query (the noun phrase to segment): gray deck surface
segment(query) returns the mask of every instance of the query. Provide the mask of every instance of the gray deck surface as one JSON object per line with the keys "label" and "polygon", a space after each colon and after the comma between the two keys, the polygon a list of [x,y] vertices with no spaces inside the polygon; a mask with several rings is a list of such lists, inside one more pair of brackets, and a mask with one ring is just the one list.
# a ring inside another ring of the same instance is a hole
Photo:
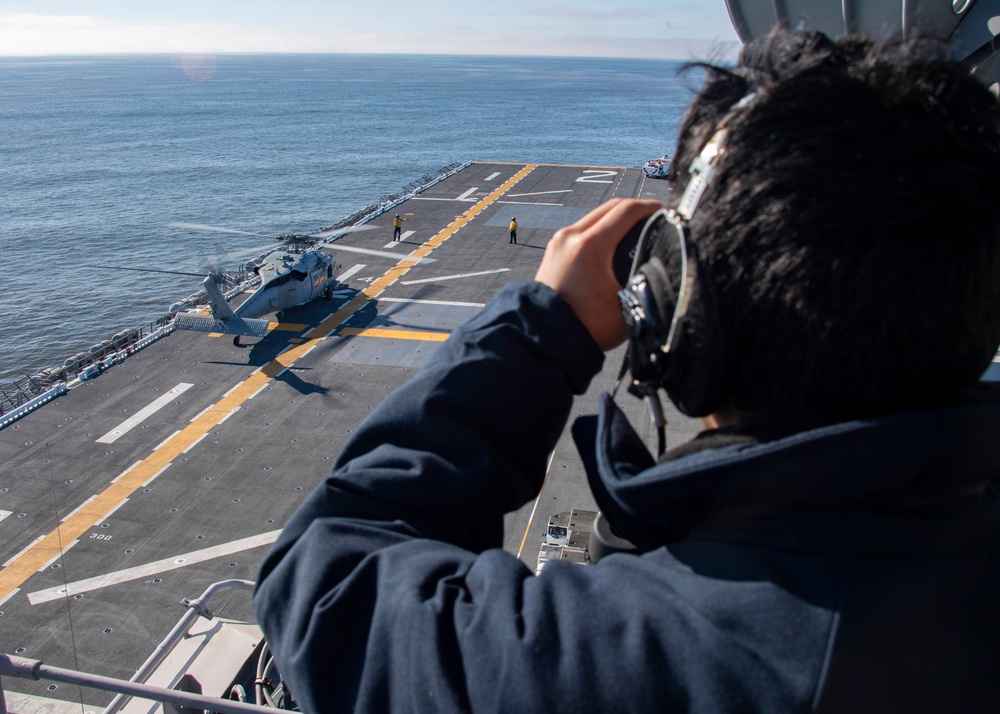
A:
{"label": "gray deck surface", "polygon": [[[667,183],[645,178],[639,169],[475,163],[374,221],[379,229],[354,233],[341,240],[346,245],[395,251],[401,256],[448,236],[429,253],[436,260],[400,274],[393,260],[340,252],[338,259],[350,290],[278,316],[278,321],[307,327],[303,330],[274,330],[254,345],[235,348],[230,339],[177,331],[0,432],[0,652],[43,660],[46,664],[128,679],[183,613],[181,598],[198,596],[212,582],[230,578],[253,579],[271,541],[298,504],[326,474],[347,437],[380,400],[409,379],[438,345],[433,333],[442,336],[477,312],[505,283],[532,278],[548,240],[558,228],[612,197],[665,198]],[[556,449],[539,499],[506,518],[505,547],[534,568],[549,515],[574,508],[595,508],[567,428]],[[604,371],[574,406],[573,415],[595,412],[598,392],[611,388],[622,357],[618,351],[607,358]],[[5,679],[7,691],[80,701],[76,687]],[[238,593],[213,600],[214,613],[225,618],[251,619],[248,595]],[[699,426],[667,405],[670,445],[690,439]],[[624,393],[618,400],[652,445],[651,429],[644,405]],[[388,285],[360,309],[338,311],[358,291]],[[113,438],[126,421],[161,397],[166,403],[136,426]],[[403,224],[404,240],[391,244],[391,217],[396,211],[410,220]],[[83,701],[94,708],[107,704],[111,696],[85,690]],[[508,245],[507,223],[517,216],[519,245]],[[524,177],[504,189],[504,184],[527,167]],[[521,427],[533,428],[530,413]]]}

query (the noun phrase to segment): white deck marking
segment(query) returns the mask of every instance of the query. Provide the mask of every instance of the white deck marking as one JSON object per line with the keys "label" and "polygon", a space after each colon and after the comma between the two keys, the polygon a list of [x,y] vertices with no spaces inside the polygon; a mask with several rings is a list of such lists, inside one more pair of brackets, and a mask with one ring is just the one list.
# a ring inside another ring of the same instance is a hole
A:
{"label": "white deck marking", "polygon": [[66,585],[46,589],[27,594],[29,603],[35,605],[110,586],[132,581],[220,557],[229,555],[272,543],[277,539],[280,529],[258,535],[157,561],[143,565],[73,582]]}
{"label": "white deck marking", "polygon": [[133,464],[110,481],[110,483],[115,483],[121,478],[126,475],[140,464],[141,460],[134,463]]}
{"label": "white deck marking", "polygon": [[456,202],[474,202],[475,199],[466,199],[461,201],[457,198],[436,197],[424,196],[414,196],[406,200],[411,201],[433,201]]}
{"label": "white deck marking", "polygon": [[169,462],[162,468],[154,473],[149,479],[141,484],[141,487],[145,488],[146,487],[159,476],[172,466],[173,462]]}
{"label": "white deck marking", "polygon": [[[126,498],[112,508],[96,521],[94,522],[93,527],[100,525],[104,522],[119,509],[127,503],[130,499]],[[146,483],[152,481],[155,476],[152,476]],[[157,475],[163,472],[166,468],[165,466]]]}
{"label": "white deck marking", "polygon": [[73,516],[87,505],[98,497],[97,494],[95,494],[88,498],[76,508],[68,514],[61,519],[61,522],[64,522]]}
{"label": "white deck marking", "polygon": [[8,567],[22,556],[29,551],[46,537],[43,535],[36,538],[27,546],[7,561],[2,564],[3,569]]}
{"label": "white deck marking", "polygon": [[464,201],[475,202],[475,199],[469,198],[474,192],[478,190],[478,187],[473,187],[457,197],[455,200],[460,201]]}
{"label": "white deck marking", "polygon": [[398,298],[392,298],[380,297],[379,302],[388,302],[409,303],[435,305],[469,307],[485,307],[485,303],[464,302],[452,301],[445,301],[422,299]]}
{"label": "white deck marking", "polygon": [[222,399],[225,399],[242,386],[243,382],[239,382],[235,385],[222,396]]}
{"label": "white deck marking", "polygon": [[0,510],[0,522],[14,513],[12,511]]}
{"label": "white deck marking", "polygon": [[345,281],[367,266],[364,264],[355,264],[355,265],[343,272],[336,276],[338,281]]}
{"label": "white deck marking", "polygon": [[506,194],[510,197],[513,198],[530,196],[543,195],[563,193],[567,193],[572,192],[572,189],[567,189],[563,190],[557,190],[547,191],[533,192],[517,194]]}
{"label": "white deck marking", "polygon": [[413,230],[407,230],[409,231],[402,232],[399,240],[397,241],[395,240],[391,241],[383,246],[384,249],[389,249],[393,248],[397,246],[403,241],[416,232]]}
{"label": "white deck marking", "polygon": [[401,281],[401,285],[409,285],[423,283],[443,281],[498,273],[511,271],[509,268],[502,268],[493,270],[437,277],[438,278],[430,278],[406,281]]}
{"label": "white deck marking", "polygon": [[[317,329],[315,326],[306,330],[308,331],[303,332],[301,336],[303,339],[309,336],[313,331]],[[324,322],[332,316],[332,313],[325,316],[320,322]]]}
{"label": "white deck marking", "polygon": [[57,562],[69,550],[74,546],[79,543],[79,540],[73,540],[50,560],[39,568],[37,572],[41,572],[49,568],[53,564]]}
{"label": "white deck marking", "polygon": [[[163,441],[158,444],[153,450],[154,452],[160,449],[164,446],[175,437],[182,432],[180,430],[176,430],[172,435],[168,437]],[[114,483],[114,481],[111,482]]]}
{"label": "white deck marking", "polygon": [[205,414],[209,412],[215,405],[214,403],[206,407],[193,418],[188,423],[193,423],[203,416]]}
{"label": "white deck marking", "polygon": [[199,437],[185,449],[180,453],[186,454],[193,448],[199,444],[202,440],[208,436],[208,431]]}
{"label": "white deck marking", "polygon": [[607,179],[612,179],[618,175],[618,171],[594,170],[583,170],[584,175],[576,179],[576,182],[611,184],[614,180],[604,180]]}
{"label": "white deck marking", "polygon": [[502,204],[532,205],[549,206],[563,206],[566,204],[558,203],[554,203],[531,201],[501,201],[499,200],[495,203]]}
{"label": "white deck marking", "polygon": [[487,181],[491,181],[501,175],[501,172],[495,172],[483,180]]}
{"label": "white deck marking", "polygon": [[181,383],[176,386],[128,419],[123,422],[114,429],[96,440],[96,442],[108,444],[112,443],[174,400],[176,396],[186,391],[194,385],[189,383]]}

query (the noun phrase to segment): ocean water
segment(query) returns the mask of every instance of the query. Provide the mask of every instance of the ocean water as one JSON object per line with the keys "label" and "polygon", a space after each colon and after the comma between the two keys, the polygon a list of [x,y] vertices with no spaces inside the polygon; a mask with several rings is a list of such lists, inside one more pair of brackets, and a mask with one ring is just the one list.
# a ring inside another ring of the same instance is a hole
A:
{"label": "ocean water", "polygon": [[635,166],[673,150],[680,119],[700,80],[698,72],[680,74],[681,63],[653,60],[323,55],[198,57],[137,56],[0,59],[0,254],[3,258],[0,297],[0,384],[53,365],[124,328],[149,323],[199,287],[198,278],[106,270],[83,265],[144,267],[201,272],[220,255],[266,243],[263,239],[222,233],[199,233],[167,227],[175,221],[216,225],[267,235],[322,228],[448,164],[470,160]]}

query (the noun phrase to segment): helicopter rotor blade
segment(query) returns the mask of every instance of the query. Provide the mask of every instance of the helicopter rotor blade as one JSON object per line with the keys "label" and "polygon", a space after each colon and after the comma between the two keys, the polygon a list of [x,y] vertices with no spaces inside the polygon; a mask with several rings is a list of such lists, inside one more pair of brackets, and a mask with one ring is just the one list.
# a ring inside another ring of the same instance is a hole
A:
{"label": "helicopter rotor blade", "polygon": [[260,254],[266,254],[278,249],[281,245],[271,244],[241,249],[210,257],[207,260],[206,265],[219,265],[234,262],[241,262],[245,260],[256,256]]}
{"label": "helicopter rotor blade", "polygon": [[306,237],[313,238],[326,238],[335,235],[346,235],[351,233],[372,230],[376,228],[376,226],[364,224],[361,225],[336,229],[332,229],[321,231],[317,233],[310,234]]}
{"label": "helicopter rotor blade", "polygon": [[105,270],[120,270],[142,272],[159,273],[192,276],[202,278],[206,276],[207,271],[200,273],[159,269],[155,269],[113,266],[84,264],[79,264],[78,267],[84,267],[95,268]]}
{"label": "helicopter rotor blade", "polygon": [[[182,222],[171,222],[167,226],[172,227],[211,231],[244,235],[250,235],[268,238],[273,236],[256,233],[208,225]],[[375,250],[343,246],[336,242],[324,244],[323,248],[389,258],[400,259],[398,254]],[[377,226],[361,225],[342,229],[323,231],[305,236],[307,238],[323,238],[333,235],[345,235],[354,232],[372,230]],[[430,258],[418,258],[403,256],[404,259],[414,263],[424,262],[429,263],[435,260]],[[259,249],[247,252],[254,254]]]}
{"label": "helicopter rotor blade", "polygon": [[414,263],[430,263],[436,260],[432,258],[423,258],[397,254],[386,251],[367,249],[354,247],[342,246],[338,243],[333,243],[322,246],[323,249],[334,251],[340,251],[390,258],[397,260],[405,260]]}
{"label": "helicopter rotor blade", "polygon": [[251,232],[227,228],[201,224],[182,222],[172,222],[167,224],[168,227],[181,228],[242,235],[248,235],[269,238],[273,237],[265,234]]}

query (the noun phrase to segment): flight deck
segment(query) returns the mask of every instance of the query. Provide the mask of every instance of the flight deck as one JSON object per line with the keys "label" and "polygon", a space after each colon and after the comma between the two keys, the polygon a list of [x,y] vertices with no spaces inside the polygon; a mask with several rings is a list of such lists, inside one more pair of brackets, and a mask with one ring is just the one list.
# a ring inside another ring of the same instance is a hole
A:
{"label": "flight deck", "polygon": [[[235,346],[231,337],[176,331],[0,431],[0,652],[41,660],[47,664],[128,679],[182,614],[181,599],[195,597],[212,583],[231,578],[254,579],[264,555],[297,505],[326,475],[351,432],[385,396],[408,380],[455,327],[475,315],[505,284],[532,278],[552,234],[612,197],[667,198],[668,182],[647,178],[640,168],[474,163],[403,202],[333,245],[340,284],[333,295],[270,317],[276,325],[263,338]],[[567,427],[551,458],[545,483],[537,500],[506,516],[504,546],[534,570],[551,514],[595,507]],[[35,702],[80,702],[80,690],[72,686],[7,679],[3,685]],[[611,353],[587,394],[576,400],[571,417],[596,411],[598,393],[612,389],[622,358],[621,350]],[[213,601],[214,615],[235,620],[252,620],[248,593],[238,592]],[[617,399],[652,449],[656,439],[644,405],[621,390]],[[700,425],[667,405],[669,445],[693,437]],[[95,713],[108,704],[111,695],[84,689],[82,700]],[[399,259],[337,251],[338,244],[396,253]],[[403,217],[401,241],[392,241],[394,214]],[[518,244],[508,244],[508,224],[517,217]],[[532,429],[532,414],[525,414],[521,428]],[[406,256],[434,258],[415,265]]]}

